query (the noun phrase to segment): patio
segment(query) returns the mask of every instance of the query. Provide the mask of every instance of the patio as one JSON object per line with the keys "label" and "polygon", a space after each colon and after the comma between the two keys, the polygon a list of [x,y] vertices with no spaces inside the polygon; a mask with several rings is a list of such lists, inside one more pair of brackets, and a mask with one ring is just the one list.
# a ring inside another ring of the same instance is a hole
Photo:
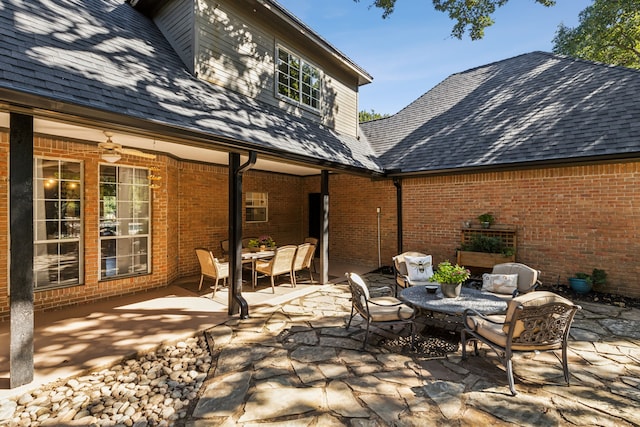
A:
{"label": "patio", "polygon": [[[274,305],[265,304],[246,321],[214,313],[214,302],[207,298],[193,297],[203,302],[198,316],[186,316],[186,308],[161,306],[147,314],[139,308],[151,302],[168,301],[160,297],[121,307],[129,309],[118,316],[92,317],[95,340],[119,329],[106,353],[115,355],[128,343],[130,348],[148,334],[147,352],[159,343],[178,340],[175,346],[162,346],[158,354],[194,345],[213,346],[212,357],[204,357],[208,373],[193,377],[200,390],[188,401],[175,399],[155,416],[140,409],[129,416],[121,415],[122,425],[155,425],[163,419],[174,425],[248,425],[265,422],[292,425],[353,425],[361,422],[376,425],[432,425],[456,423],[472,425],[640,425],[640,412],[636,409],[640,401],[640,336],[637,325],[640,320],[640,310],[585,302],[573,325],[570,343],[571,387],[564,386],[559,361],[549,353],[515,358],[514,365],[518,397],[510,397],[505,375],[492,354],[481,348],[482,356],[461,360],[459,347],[435,356],[393,351],[376,344],[376,334],[365,351],[360,351],[362,330],[354,326],[347,332],[343,325],[350,309],[349,292],[344,283],[319,287],[283,298]],[[69,381],[48,393],[44,387],[29,398],[17,390],[10,391],[21,402],[19,408],[41,405],[45,394],[51,401],[65,389],[69,399],[88,396],[77,409],[61,411],[50,417],[48,424],[88,425],[101,419],[97,409],[119,400],[101,394],[99,387],[90,388],[95,382],[113,389],[102,378],[110,372],[125,378],[149,361],[131,360],[104,371],[96,371]],[[79,334],[67,334],[65,341],[58,335],[57,347],[85,355],[89,349],[106,348],[96,343],[81,352],[76,345]],[[128,325],[144,318],[149,333],[126,337],[123,328],[115,328],[114,322]],[[165,394],[154,399],[155,388],[148,388],[144,395],[151,401],[165,400],[176,390],[159,387]],[[377,286],[391,283],[392,277],[378,274],[367,274],[368,281]],[[0,400],[0,414],[14,407],[6,400]],[[90,363],[110,366],[107,359],[95,358]],[[131,381],[132,394],[144,386]],[[91,368],[89,361],[76,366],[83,369]],[[166,288],[180,295],[182,287]],[[52,372],[75,374],[56,367]],[[120,353],[119,359],[110,359],[116,365],[126,353]],[[174,387],[183,387],[175,381]]]}

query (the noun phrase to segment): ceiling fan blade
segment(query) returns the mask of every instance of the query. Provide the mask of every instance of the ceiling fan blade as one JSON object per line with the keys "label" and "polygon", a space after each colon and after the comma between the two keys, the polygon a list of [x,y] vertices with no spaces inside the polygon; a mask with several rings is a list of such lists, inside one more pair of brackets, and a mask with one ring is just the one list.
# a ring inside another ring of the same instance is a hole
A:
{"label": "ceiling fan blade", "polygon": [[156,160],[156,155],[154,154],[143,152],[139,150],[135,149],[127,148],[118,148],[115,150],[121,153],[121,154],[125,154],[140,157],[154,160],[155,158]]}

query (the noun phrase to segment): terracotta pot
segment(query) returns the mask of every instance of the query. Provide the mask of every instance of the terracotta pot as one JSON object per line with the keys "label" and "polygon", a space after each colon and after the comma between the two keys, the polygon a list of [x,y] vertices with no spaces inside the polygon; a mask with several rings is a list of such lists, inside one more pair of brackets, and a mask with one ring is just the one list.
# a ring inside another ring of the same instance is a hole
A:
{"label": "terracotta pot", "polygon": [[447,298],[455,298],[459,296],[461,291],[462,283],[458,283],[460,284],[442,284],[440,285],[443,296]]}

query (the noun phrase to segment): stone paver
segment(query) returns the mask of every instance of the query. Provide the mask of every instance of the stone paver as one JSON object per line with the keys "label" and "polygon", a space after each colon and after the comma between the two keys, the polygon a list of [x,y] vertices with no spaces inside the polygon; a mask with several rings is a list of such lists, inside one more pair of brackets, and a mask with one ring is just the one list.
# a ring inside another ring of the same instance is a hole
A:
{"label": "stone paver", "polygon": [[[205,332],[199,343],[208,343],[208,355],[199,350],[183,362],[171,361],[184,348],[162,353],[163,361],[144,362],[139,369],[136,361],[93,379],[91,375],[67,381],[56,389],[45,389],[11,400],[0,401],[0,425],[38,426],[42,425],[205,426],[411,426],[474,425],[640,426],[640,309],[585,303],[576,316],[570,336],[569,351],[571,386],[564,384],[558,352],[518,354],[513,359],[517,396],[510,395],[504,370],[495,354],[482,345],[479,354],[462,361],[460,345],[448,341],[441,352],[434,356],[383,346],[382,341],[396,332],[373,330],[366,349],[362,350],[362,322],[355,318],[349,331],[344,328],[350,312],[349,292],[344,284],[324,287],[312,294],[252,315],[250,319],[233,319]],[[391,286],[393,279],[385,274],[368,275],[375,287]],[[429,337],[435,326],[425,320],[425,339],[441,342]],[[97,390],[90,387],[91,381],[99,383]],[[181,384],[187,379],[190,383],[188,389]]]}

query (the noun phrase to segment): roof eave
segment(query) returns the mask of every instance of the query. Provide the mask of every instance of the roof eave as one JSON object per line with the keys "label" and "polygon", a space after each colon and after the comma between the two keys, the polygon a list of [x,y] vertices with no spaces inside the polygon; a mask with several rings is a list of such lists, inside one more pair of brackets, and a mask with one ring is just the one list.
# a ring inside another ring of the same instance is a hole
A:
{"label": "roof eave", "polygon": [[315,158],[287,151],[275,149],[268,149],[255,143],[244,141],[221,135],[216,135],[146,119],[139,118],[95,108],[91,108],[75,104],[15,90],[0,88],[0,110],[33,115],[37,117],[69,122],[77,125],[98,126],[102,123],[109,123],[110,128],[116,131],[129,132],[147,136],[165,139],[170,142],[186,144],[232,152],[244,152],[253,151],[269,157],[334,171],[340,171],[374,178],[385,176],[384,171],[375,171],[362,167],[344,164],[323,159]]}
{"label": "roof eave", "polygon": [[625,161],[636,161],[640,160],[640,152],[635,152],[631,153],[625,153],[571,158],[553,159],[534,161],[492,165],[483,165],[468,167],[459,167],[418,171],[404,171],[396,169],[387,171],[386,177],[391,178],[408,178],[430,176],[457,175],[465,174],[480,173],[499,172],[520,170],[537,169],[548,167],[584,166],[586,165]]}

